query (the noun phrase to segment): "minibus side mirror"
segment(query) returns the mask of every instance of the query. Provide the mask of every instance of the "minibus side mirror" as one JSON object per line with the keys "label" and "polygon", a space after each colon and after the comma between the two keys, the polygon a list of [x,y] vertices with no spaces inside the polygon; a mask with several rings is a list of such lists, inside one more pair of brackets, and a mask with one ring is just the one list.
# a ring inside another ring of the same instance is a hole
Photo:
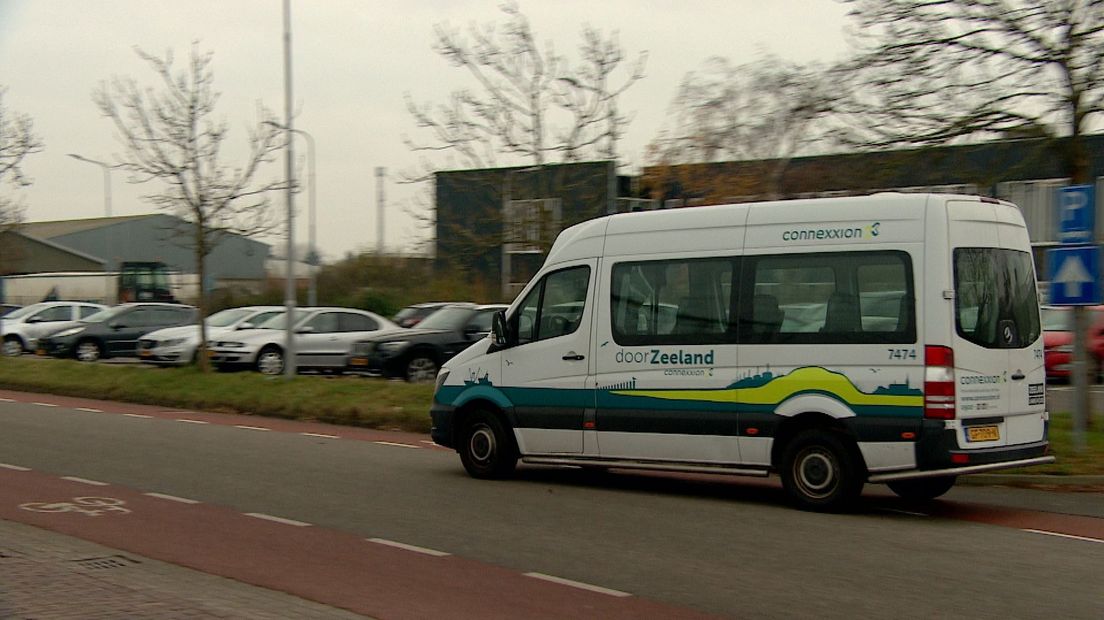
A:
{"label": "minibus side mirror", "polygon": [[500,310],[494,313],[492,320],[492,331],[493,341],[496,348],[505,348],[510,346],[510,342],[509,331],[504,310]]}

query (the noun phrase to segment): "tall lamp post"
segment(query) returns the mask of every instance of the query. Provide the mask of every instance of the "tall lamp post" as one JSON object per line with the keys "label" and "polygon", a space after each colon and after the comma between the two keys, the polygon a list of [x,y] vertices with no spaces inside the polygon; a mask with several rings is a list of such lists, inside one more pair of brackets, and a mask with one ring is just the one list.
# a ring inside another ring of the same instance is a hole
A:
{"label": "tall lamp post", "polygon": [[[112,203],[110,170],[115,167],[104,162],[86,157],[73,153],[69,153],[68,156],[77,160],[99,166],[103,170],[104,186],[104,195],[105,215],[106,219],[112,217]],[[105,263],[104,267],[105,271],[111,271],[112,230],[109,223],[105,237],[104,259]],[[110,286],[105,292],[105,302],[109,302],[111,297]]]}
{"label": "tall lamp post", "polygon": [[282,124],[272,121],[265,121],[268,125],[303,136],[307,140],[308,150],[308,181],[309,185],[308,206],[308,254],[307,261],[310,266],[309,273],[308,306],[317,306],[317,292],[315,268],[317,264],[316,235],[316,176],[315,153],[315,141],[312,135],[304,129],[286,127]]}

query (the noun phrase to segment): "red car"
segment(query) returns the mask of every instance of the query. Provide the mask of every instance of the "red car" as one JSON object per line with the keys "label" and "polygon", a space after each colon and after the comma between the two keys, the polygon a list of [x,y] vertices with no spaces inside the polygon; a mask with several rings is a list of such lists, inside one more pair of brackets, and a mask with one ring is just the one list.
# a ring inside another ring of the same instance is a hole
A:
{"label": "red car", "polygon": [[[1044,332],[1045,364],[1047,380],[1069,381],[1071,374],[1074,342],[1071,327],[1073,315],[1070,307],[1042,306],[1042,325]],[[1101,361],[1104,357],[1104,306],[1092,306],[1088,308],[1089,324],[1089,338],[1086,345],[1089,356],[1090,372],[1092,377],[1099,378],[1101,371]]]}

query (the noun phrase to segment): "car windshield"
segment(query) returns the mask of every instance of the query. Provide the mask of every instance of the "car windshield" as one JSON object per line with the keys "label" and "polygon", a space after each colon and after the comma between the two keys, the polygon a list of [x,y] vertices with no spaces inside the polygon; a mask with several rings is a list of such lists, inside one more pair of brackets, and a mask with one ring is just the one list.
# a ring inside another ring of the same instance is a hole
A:
{"label": "car windshield", "polygon": [[1069,331],[1072,314],[1065,308],[1042,308],[1042,325],[1044,331]]}
{"label": "car windshield", "polygon": [[[257,326],[258,328],[265,329],[286,329],[286,313],[284,313],[271,318]],[[294,318],[293,324],[297,324],[306,317],[313,313],[311,312],[297,309],[294,314],[295,320]]]}
{"label": "car windshield", "polygon": [[39,304],[34,304],[17,309],[3,316],[4,320],[13,319],[17,319],[37,311],[47,306],[45,303],[37,303]]}
{"label": "car windshield", "polygon": [[443,330],[458,330],[468,321],[474,311],[470,308],[460,307],[445,307],[430,315],[416,326],[419,328]]}
{"label": "car windshield", "polygon": [[116,307],[107,308],[81,319],[82,322],[89,323],[98,323],[107,321],[116,316],[129,309],[129,307],[123,306],[114,306]]}
{"label": "car windshield", "polygon": [[207,320],[208,327],[226,327],[236,323],[254,312],[244,308],[235,308],[223,310],[212,315]]}

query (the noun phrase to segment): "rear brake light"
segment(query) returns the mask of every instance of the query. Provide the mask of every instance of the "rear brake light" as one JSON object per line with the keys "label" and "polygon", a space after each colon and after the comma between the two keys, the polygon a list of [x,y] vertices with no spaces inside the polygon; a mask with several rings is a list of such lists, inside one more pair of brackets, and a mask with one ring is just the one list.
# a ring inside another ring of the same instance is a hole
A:
{"label": "rear brake light", "polygon": [[924,418],[949,420],[955,418],[955,396],[953,351],[950,347],[940,346],[925,346]]}

